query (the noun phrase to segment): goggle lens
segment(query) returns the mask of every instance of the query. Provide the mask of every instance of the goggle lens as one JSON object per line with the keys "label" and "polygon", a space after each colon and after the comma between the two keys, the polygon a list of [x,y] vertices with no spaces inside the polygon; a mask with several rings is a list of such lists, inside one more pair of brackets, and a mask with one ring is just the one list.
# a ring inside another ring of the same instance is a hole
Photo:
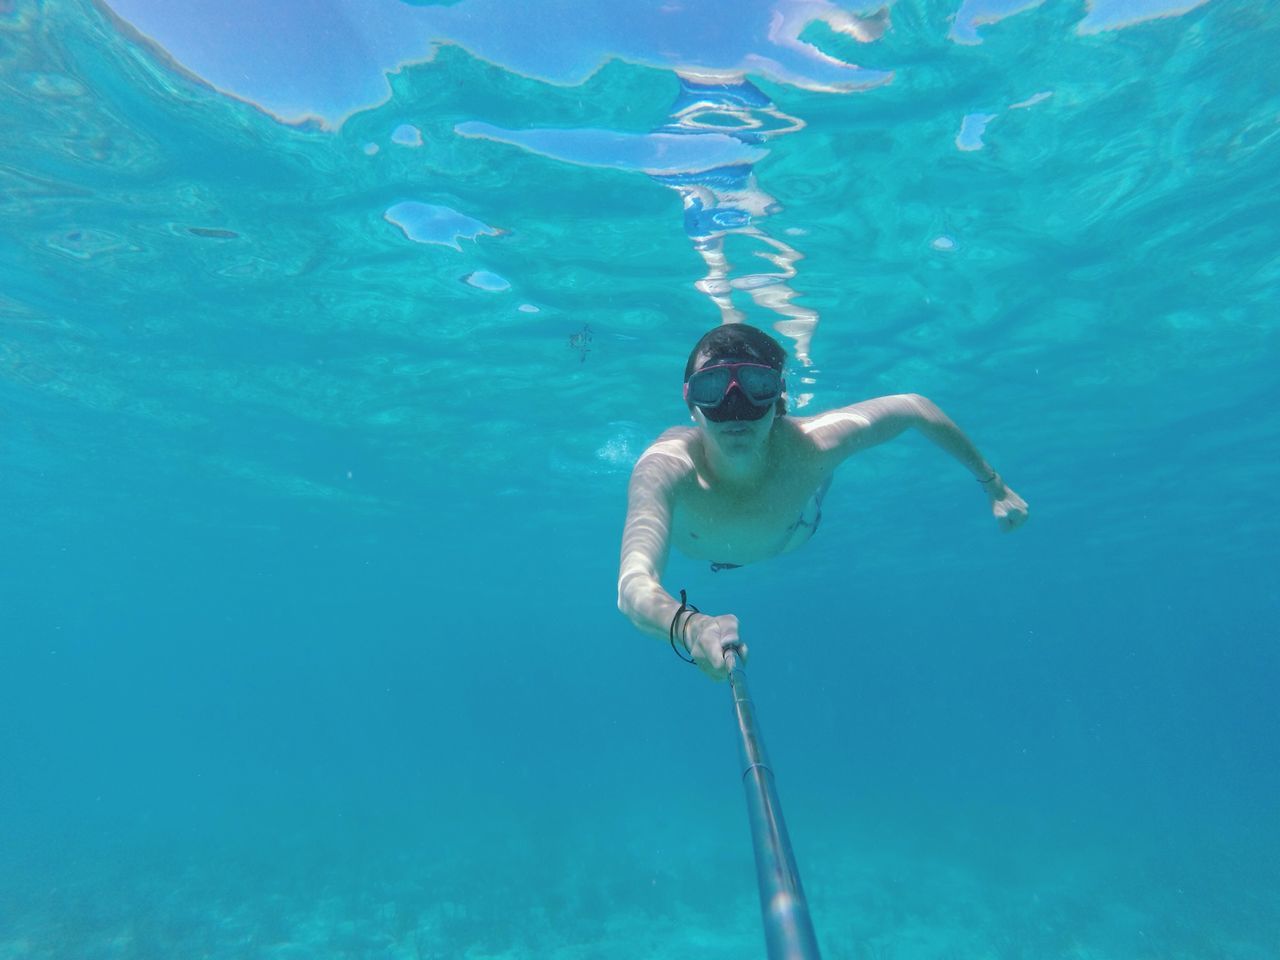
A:
{"label": "goggle lens", "polygon": [[693,374],[686,383],[686,398],[692,404],[704,408],[717,406],[723,401],[735,383],[739,386],[743,394],[756,406],[766,406],[776,401],[781,394],[782,386],[781,372],[772,367],[759,364],[742,363],[717,365],[705,368]]}

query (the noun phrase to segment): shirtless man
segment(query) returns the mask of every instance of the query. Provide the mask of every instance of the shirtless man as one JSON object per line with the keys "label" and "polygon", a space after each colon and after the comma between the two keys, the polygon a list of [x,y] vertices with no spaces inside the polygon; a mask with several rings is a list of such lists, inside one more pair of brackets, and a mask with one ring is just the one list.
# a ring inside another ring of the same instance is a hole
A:
{"label": "shirtless man", "polygon": [[1010,489],[958,427],[927,398],[911,394],[881,397],[802,419],[785,416],[784,350],[771,336],[743,323],[719,325],[702,338],[691,353],[685,372],[685,397],[696,425],[669,429],[642,454],[632,473],[618,584],[620,610],[643,632],[668,640],[713,679],[726,678],[725,650],[733,646],[745,662],[748,647],[739,639],[739,620],[731,614],[713,616],[692,611],[665,591],[660,581],[672,545],[691,557],[709,562],[714,571],[739,566],[791,551],[809,539],[821,518],[821,502],[836,468],[851,455],[891,439],[913,426],[951,455],[982,485],[1001,530],[1013,530],[1028,519],[1027,503]]}

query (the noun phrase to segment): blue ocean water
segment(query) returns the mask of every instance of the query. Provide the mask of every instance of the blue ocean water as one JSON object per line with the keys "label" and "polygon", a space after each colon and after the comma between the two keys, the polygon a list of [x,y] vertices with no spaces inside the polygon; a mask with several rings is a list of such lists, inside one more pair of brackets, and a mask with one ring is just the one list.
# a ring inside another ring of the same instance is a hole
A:
{"label": "blue ocean water", "polygon": [[[1277,719],[1277,295],[1280,291],[1280,94],[1272,64],[1280,32],[1264,5],[1226,0],[1150,13],[1155,6],[903,2],[859,40],[822,4],[745,4],[796,26],[794,45],[754,51],[744,78],[694,76],[628,26],[640,3],[580,25],[546,4],[542,34],[567,74],[543,74],[515,33],[483,33],[481,0],[414,8],[458,33],[387,75],[387,97],[301,123],[273,117],[308,92],[298,81],[270,105],[145,40],[124,2],[0,0],[0,559],[0,958],[738,958],[764,955],[728,694],[633,629],[615,610],[618,544],[630,467],[651,438],[686,417],[679,382],[689,346],[714,323],[741,318],[774,331],[791,352],[791,397],[801,415],[885,393],[922,392],[949,412],[1032,507],[1027,528],[1001,536],[969,475],[914,434],[856,457],[841,469],[814,541],[788,557],[719,575],[674,556],[665,581],[709,611],[738,613],[752,649],[751,678],[824,956],[838,960],[953,958],[1272,958],[1280,955],[1280,723]],[[733,13],[670,4],[674,37],[730,35]],[[620,54],[568,56],[574,30]],[[825,58],[861,66],[835,91]]]}

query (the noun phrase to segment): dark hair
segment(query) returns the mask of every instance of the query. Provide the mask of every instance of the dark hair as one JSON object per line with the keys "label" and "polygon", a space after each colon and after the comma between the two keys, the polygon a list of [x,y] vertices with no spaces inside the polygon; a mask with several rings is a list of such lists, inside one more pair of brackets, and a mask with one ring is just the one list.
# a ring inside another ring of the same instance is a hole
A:
{"label": "dark hair", "polygon": [[[744,323],[725,323],[714,328],[703,335],[693,348],[687,362],[684,377],[686,383],[692,374],[712,361],[719,362],[743,361],[765,364],[782,372],[787,354],[775,339],[760,329]],[[787,413],[785,397],[780,395],[775,408],[778,417]]]}

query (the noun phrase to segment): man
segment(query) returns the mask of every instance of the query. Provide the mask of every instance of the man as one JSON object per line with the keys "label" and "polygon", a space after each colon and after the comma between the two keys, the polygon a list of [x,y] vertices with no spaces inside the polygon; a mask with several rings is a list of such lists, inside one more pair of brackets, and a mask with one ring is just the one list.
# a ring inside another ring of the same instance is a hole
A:
{"label": "man", "polygon": [[749,324],[720,325],[702,337],[691,353],[685,370],[685,398],[696,426],[668,430],[640,456],[632,474],[619,573],[619,608],[641,631],[666,639],[715,680],[728,676],[723,653],[732,646],[745,661],[748,647],[740,641],[738,617],[705,615],[667,594],[660,581],[671,546],[722,571],[791,551],[809,539],[821,519],[821,503],[836,468],[851,455],[891,439],[913,426],[951,455],[981,484],[1001,529],[1014,530],[1028,518],[1027,503],[1010,489],[956,425],[929,400],[914,394],[880,397],[803,419],[786,416],[783,349],[773,338]]}

